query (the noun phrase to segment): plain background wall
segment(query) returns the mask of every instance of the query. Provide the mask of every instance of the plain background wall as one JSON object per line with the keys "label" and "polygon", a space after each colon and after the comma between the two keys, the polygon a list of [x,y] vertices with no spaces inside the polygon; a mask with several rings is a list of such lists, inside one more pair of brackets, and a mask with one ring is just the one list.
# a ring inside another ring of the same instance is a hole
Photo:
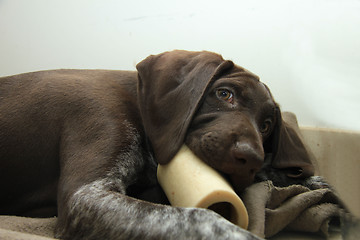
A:
{"label": "plain background wall", "polygon": [[179,1],[163,0],[97,0],[0,0],[0,76],[39,70],[63,68],[118,69],[134,70],[137,63],[149,55],[175,49],[214,51],[257,74],[270,88],[275,98],[284,109],[295,112],[301,125],[360,130],[360,0],[224,0],[220,1],[200,0],[183,0]]}

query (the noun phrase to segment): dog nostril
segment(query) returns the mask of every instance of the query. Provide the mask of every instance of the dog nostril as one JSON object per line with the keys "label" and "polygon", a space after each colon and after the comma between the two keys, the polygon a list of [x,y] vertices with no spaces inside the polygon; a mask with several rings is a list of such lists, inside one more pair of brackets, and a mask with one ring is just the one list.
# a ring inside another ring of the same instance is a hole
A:
{"label": "dog nostril", "polygon": [[243,158],[238,158],[240,159],[236,159],[242,164],[245,165],[247,162],[247,160]]}

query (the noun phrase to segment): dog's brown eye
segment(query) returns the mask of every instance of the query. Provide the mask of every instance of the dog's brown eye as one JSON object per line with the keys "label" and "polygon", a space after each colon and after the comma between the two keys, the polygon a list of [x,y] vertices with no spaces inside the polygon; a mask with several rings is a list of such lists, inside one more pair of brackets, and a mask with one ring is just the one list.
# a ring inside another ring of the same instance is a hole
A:
{"label": "dog's brown eye", "polygon": [[272,121],[270,119],[266,119],[268,120],[265,120],[261,126],[260,131],[262,132],[260,133],[267,134],[270,132],[272,125]]}
{"label": "dog's brown eye", "polygon": [[230,91],[226,89],[220,89],[216,91],[217,97],[220,98],[220,99],[228,102],[231,103],[233,102],[233,93]]}

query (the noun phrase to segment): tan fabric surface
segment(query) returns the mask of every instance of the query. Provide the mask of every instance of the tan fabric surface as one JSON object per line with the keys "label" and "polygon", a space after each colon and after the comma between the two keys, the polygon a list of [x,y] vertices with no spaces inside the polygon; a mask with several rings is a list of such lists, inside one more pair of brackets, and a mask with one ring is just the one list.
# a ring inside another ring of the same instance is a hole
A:
{"label": "tan fabric surface", "polygon": [[320,232],[326,235],[328,230],[328,224],[331,219],[340,216],[341,209],[337,204],[337,196],[329,189],[324,189],[310,190],[304,186],[296,185],[292,185],[288,187],[282,188],[274,186],[271,181],[265,181],[251,186],[246,190],[242,197],[248,211],[249,217],[249,231],[250,231],[261,237],[270,237],[284,229],[307,232]]}
{"label": "tan fabric surface", "polygon": [[6,239],[17,240],[31,240],[36,239],[40,240],[45,239],[54,239],[54,229],[56,221],[56,218],[31,218],[12,216],[0,216],[0,240]]}

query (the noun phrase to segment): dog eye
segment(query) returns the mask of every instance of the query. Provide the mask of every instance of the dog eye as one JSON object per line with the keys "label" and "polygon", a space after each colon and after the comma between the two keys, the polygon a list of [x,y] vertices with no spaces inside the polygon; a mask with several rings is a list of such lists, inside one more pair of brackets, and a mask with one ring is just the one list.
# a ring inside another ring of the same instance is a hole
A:
{"label": "dog eye", "polygon": [[262,124],[260,128],[260,132],[264,134],[268,134],[270,131],[272,127],[272,121],[270,119],[266,119],[268,120],[265,120]]}
{"label": "dog eye", "polygon": [[216,92],[217,97],[220,99],[228,102],[231,103],[233,102],[233,93],[230,91],[226,89],[218,89]]}

